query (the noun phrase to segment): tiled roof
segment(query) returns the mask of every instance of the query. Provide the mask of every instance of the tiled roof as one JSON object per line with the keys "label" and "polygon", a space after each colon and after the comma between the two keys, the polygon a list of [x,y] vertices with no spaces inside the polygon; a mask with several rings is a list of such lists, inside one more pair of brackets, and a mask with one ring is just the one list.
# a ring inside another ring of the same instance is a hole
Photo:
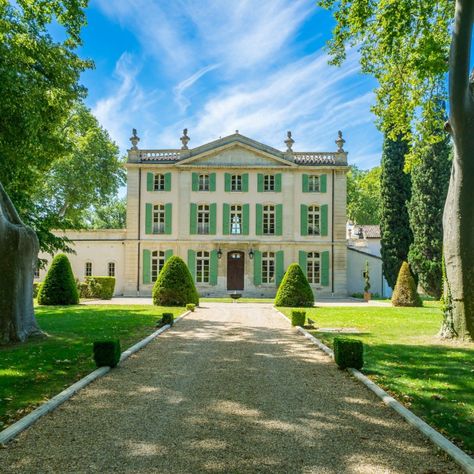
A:
{"label": "tiled roof", "polygon": [[371,239],[369,238],[380,239],[381,237],[380,225],[358,225],[354,226],[353,233],[353,235],[357,235],[359,231],[359,229],[362,229],[364,237],[364,238]]}

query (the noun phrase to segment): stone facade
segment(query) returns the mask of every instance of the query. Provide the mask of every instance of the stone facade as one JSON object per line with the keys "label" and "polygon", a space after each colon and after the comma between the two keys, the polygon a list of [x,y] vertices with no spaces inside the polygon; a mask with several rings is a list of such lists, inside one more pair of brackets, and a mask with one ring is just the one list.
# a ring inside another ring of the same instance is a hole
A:
{"label": "stone facade", "polygon": [[68,237],[74,241],[76,254],[71,256],[73,270],[80,280],[87,269],[96,275],[107,275],[110,261],[115,263],[116,293],[131,296],[147,296],[151,294],[154,279],[164,261],[171,255],[178,255],[187,262],[202,296],[222,296],[232,291],[242,291],[245,296],[273,296],[286,268],[293,262],[299,262],[313,280],[312,286],[316,295],[347,295],[346,191],[347,154],[342,148],[342,136],[337,140],[338,152],[292,152],[293,141],[290,134],[286,141],[287,149],[284,153],[237,133],[192,149],[187,148],[189,138],[186,131],[181,139],[184,147],[171,150],[141,150],[137,146],[139,140],[134,131],[127,161],[127,228],[123,231],[98,231],[68,232]]}

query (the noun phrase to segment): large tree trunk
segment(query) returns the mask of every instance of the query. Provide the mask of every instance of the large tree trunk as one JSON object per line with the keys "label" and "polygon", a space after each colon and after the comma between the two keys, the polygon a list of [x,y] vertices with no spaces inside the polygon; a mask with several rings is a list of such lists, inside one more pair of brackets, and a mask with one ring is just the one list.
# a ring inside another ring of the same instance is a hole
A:
{"label": "large tree trunk", "polygon": [[43,335],[37,324],[34,316],[33,301],[33,284],[34,272],[37,262],[39,246],[37,237],[34,231],[23,224],[3,187],[0,182],[0,343],[24,341],[29,337]]}
{"label": "large tree trunk", "polygon": [[455,337],[466,340],[474,340],[474,108],[473,85],[469,78],[469,66],[472,30],[474,15],[474,0],[457,0],[455,22],[451,48],[449,81],[450,97],[450,128],[454,143],[454,157],[448,193],[443,218],[443,248],[446,271],[445,298],[448,302],[445,306],[445,317],[440,334],[445,337]]}

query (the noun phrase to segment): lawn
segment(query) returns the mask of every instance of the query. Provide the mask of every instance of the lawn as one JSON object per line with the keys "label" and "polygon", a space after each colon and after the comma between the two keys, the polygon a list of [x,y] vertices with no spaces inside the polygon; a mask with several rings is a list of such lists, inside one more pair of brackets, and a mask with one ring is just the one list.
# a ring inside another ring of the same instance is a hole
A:
{"label": "lawn", "polygon": [[[406,406],[465,450],[474,454],[474,344],[463,344],[439,340],[435,337],[440,327],[442,316],[435,302],[430,302],[425,308],[369,307],[365,308],[339,307],[312,308],[307,311],[307,316],[314,320],[317,327],[355,327],[362,333],[351,336],[363,340],[365,347],[365,365],[363,372],[393,395]],[[331,347],[335,334],[310,331],[318,338]],[[292,313],[290,308],[280,308],[288,316]]]}
{"label": "lawn", "polygon": [[39,404],[55,395],[68,386],[93,370],[95,366],[92,357],[92,341],[107,338],[119,338],[123,351],[155,330],[156,323],[164,311],[172,312],[176,317],[184,312],[184,308],[168,308],[149,306],[91,306],[79,305],[68,307],[37,307],[35,311],[40,327],[49,334],[49,338],[11,346],[0,346],[0,430],[23,416]]}

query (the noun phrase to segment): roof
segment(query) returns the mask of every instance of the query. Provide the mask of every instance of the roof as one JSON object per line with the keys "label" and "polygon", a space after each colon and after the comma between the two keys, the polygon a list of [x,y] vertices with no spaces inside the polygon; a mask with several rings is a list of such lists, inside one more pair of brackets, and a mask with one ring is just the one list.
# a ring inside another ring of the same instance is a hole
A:
{"label": "roof", "polygon": [[358,235],[359,231],[359,229],[363,229],[362,230],[364,238],[369,239],[380,239],[381,237],[380,225],[355,225],[352,232],[352,235]]}

